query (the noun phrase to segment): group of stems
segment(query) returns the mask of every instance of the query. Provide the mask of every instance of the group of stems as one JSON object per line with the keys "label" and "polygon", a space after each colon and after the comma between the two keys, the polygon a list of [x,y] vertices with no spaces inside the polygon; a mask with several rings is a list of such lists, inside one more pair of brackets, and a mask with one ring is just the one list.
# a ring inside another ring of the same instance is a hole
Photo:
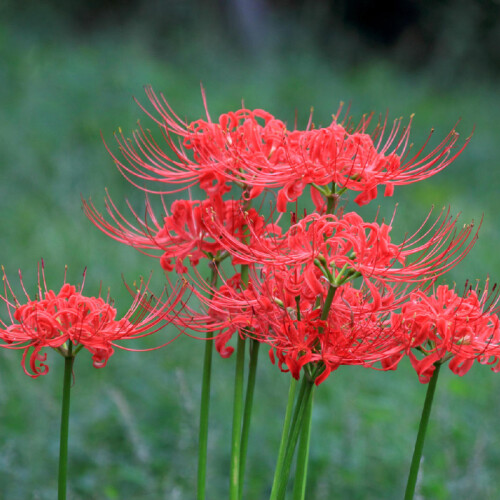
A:
{"label": "group of stems", "polygon": [[[270,500],[283,500],[285,496],[290,470],[297,441],[300,433],[300,441],[297,456],[292,500],[304,500],[306,484],[311,428],[311,421],[314,390],[313,378],[304,375],[299,393],[296,399],[294,411],[294,405],[297,381],[293,378],[290,385],[287,405],[275,474],[271,493]],[[426,434],[441,365],[439,361],[428,384],[417,435],[405,492],[404,500],[413,500],[416,488]]]}
{"label": "group of stems", "polygon": [[[209,412],[210,400],[213,348],[214,342],[213,338],[207,338],[205,345],[203,366],[199,425],[198,448],[197,492],[197,500],[204,500],[206,493],[206,472],[207,466],[208,444]],[[212,290],[215,288],[218,277],[218,266],[220,262],[214,259],[212,267],[210,284]]]}
{"label": "group of stems", "polygon": [[293,377],[291,380],[283,428],[271,493],[270,500],[283,500],[285,495],[295,450],[300,436],[300,441],[296,465],[293,495],[293,500],[303,500],[305,496],[309,450],[314,386],[314,378],[304,373],[298,395],[295,398],[297,382]]}
{"label": "group of stems", "polygon": [[[310,442],[314,384],[314,374],[305,373],[296,399],[297,380],[291,379],[283,428],[270,500],[284,500],[290,471],[296,446],[300,435],[300,441],[297,455],[293,496],[293,500],[304,500],[306,484]],[[259,342],[255,340],[250,340],[250,357],[246,396],[243,404],[245,341],[244,336],[238,336],[236,370],[234,396],[231,464],[230,481],[230,500],[241,500],[243,492],[244,476],[257,367]],[[70,340],[65,357],[60,433],[60,443],[58,485],[58,500],[66,500],[70,398],[74,357]],[[208,417],[213,339],[206,341],[200,417],[198,479],[198,500],[205,499],[208,423]],[[428,385],[412,459],[405,492],[404,500],[413,500],[415,492],[426,433],[441,364],[436,362],[435,369]],[[333,293],[326,300],[333,298]]]}
{"label": "group of stems", "polygon": [[[230,477],[229,494],[230,500],[238,500],[242,498],[243,490],[244,476],[249,438],[250,426],[257,369],[259,349],[260,343],[252,338],[247,343],[245,332],[241,332],[238,336],[236,351],[236,359],[231,446]],[[206,476],[207,462],[209,410],[213,345],[213,339],[207,339],[205,347],[200,413],[198,457],[197,500],[206,500]],[[246,394],[244,399],[245,357],[245,345],[249,343],[249,364]],[[218,263],[214,261],[211,283],[213,290],[216,284],[218,269]],[[248,281],[248,266],[243,265],[241,271],[241,279],[244,286]]]}
{"label": "group of stems", "polygon": [[[296,463],[295,479],[293,493],[293,500],[304,500],[305,496],[312,416],[314,378],[306,373],[303,377],[299,393],[295,401],[297,381],[292,377],[290,385],[284,423],[270,500],[284,500],[293,457],[299,436],[300,440]],[[230,500],[238,500],[242,498],[245,468],[258,358],[259,342],[252,339],[250,346],[250,358],[246,397],[243,406],[243,387],[245,339],[239,335],[237,349],[236,378],[234,397],[232,445],[230,484]],[[58,478],[58,500],[66,500],[70,398],[74,357],[72,350],[72,343],[68,341],[68,347],[63,378],[63,388],[60,433],[59,471]],[[413,500],[415,492],[426,433],[441,364],[437,363],[427,389],[405,493],[404,500]],[[210,339],[206,344],[202,398],[200,420],[200,435],[198,471],[198,499],[205,499],[205,491],[208,418],[212,348]]]}
{"label": "group of stems", "polygon": [[[250,340],[249,354],[250,358],[245,402],[244,397],[245,346],[248,342],[246,332],[242,331],[238,336],[236,352],[235,382],[234,389],[233,412],[231,448],[229,500],[241,500],[243,493],[244,479],[252,410],[257,368],[259,348],[259,342],[253,339]],[[241,265],[241,281],[243,288],[248,284],[249,270],[248,265]]]}

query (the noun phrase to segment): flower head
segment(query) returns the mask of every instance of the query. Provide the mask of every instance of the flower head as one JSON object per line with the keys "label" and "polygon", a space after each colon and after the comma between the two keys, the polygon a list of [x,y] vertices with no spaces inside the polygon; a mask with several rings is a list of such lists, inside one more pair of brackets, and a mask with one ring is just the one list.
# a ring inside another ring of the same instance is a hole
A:
{"label": "flower head", "polygon": [[279,368],[298,379],[305,369],[314,377],[316,385],[322,383],[330,373],[344,365],[358,365],[369,367],[379,364],[385,369],[394,369],[403,354],[403,347],[399,338],[394,335],[389,313],[399,306],[404,295],[404,287],[389,287],[382,284],[376,287],[368,282],[355,286],[349,282],[336,286],[335,290],[324,280],[318,281],[315,289],[300,277],[305,273],[294,265],[287,269],[264,266],[259,272],[251,271],[248,283],[243,286],[239,273],[215,289],[206,284],[207,289],[199,290],[199,276],[193,287],[193,292],[207,308],[206,314],[183,316],[185,326],[194,330],[215,332],[216,348],[223,357],[231,355],[234,349],[226,344],[236,332],[268,345],[273,363],[277,360]]}
{"label": "flower head", "polygon": [[[134,133],[132,140],[127,140],[121,132],[116,137],[124,158],[121,160],[111,153],[120,171],[135,185],[150,192],[174,192],[197,184],[210,196],[227,192],[232,182],[246,188],[251,199],[266,189],[278,189],[277,210],[284,213],[289,202],[295,202],[307,185],[326,190],[332,182],[339,188],[358,192],[355,201],[361,206],[376,198],[378,187],[383,185],[385,196],[392,196],[395,186],[416,182],[427,178],[441,171],[459,155],[469,140],[457,148],[458,134],[454,129],[430,152],[425,152],[428,141],[414,154],[409,139],[412,118],[404,128],[401,118],[388,127],[387,118],[372,126],[374,113],[364,117],[357,126],[353,126],[349,117],[339,121],[341,106],[329,126],[316,128],[312,122],[312,115],[305,130],[290,130],[285,123],[262,109],[241,109],[223,114],[214,122],[209,115],[204,94],[206,118],[187,123],[179,118],[162,95],[158,97],[149,86],[145,91],[155,111],[141,107],[160,127],[169,152],[165,152],[149,131],[142,129]],[[153,189],[139,185],[135,180],[157,183]]]}
{"label": "flower head", "polygon": [[174,293],[166,302],[149,294],[146,284],[141,284],[127,313],[121,318],[117,319],[117,311],[109,298],[83,296],[83,284],[79,288],[64,282],[58,293],[46,287],[43,269],[39,271],[38,290],[35,297],[31,298],[26,291],[20,274],[21,285],[27,301],[20,301],[13,291],[3,269],[4,293],[0,297],[6,304],[10,321],[6,322],[0,320],[0,347],[24,350],[22,361],[25,373],[33,377],[37,377],[48,373],[48,366],[44,363],[48,354],[41,352],[44,348],[51,347],[66,357],[73,356],[84,347],[92,354],[93,364],[96,368],[104,367],[116,347],[124,349],[117,341],[137,339],[159,331],[172,318],[171,313],[181,299],[181,293]]}
{"label": "flower head", "polygon": [[[428,383],[434,371],[436,362],[440,364],[449,360],[449,367],[456,374],[463,375],[469,370],[475,361],[485,364],[492,364],[494,371],[500,371],[500,323],[496,311],[498,297],[489,296],[487,283],[484,291],[480,293],[477,288],[468,290],[462,295],[457,294],[455,289],[444,285],[438,286],[434,293],[428,295],[422,291],[416,291],[410,294],[409,301],[402,306],[401,312],[392,316],[393,325],[399,327],[399,331],[402,336],[402,343],[406,344],[409,357],[422,383]],[[413,350],[418,351],[416,355]]]}
{"label": "flower head", "polygon": [[[210,228],[213,235],[230,254],[246,262],[276,266],[303,265],[315,272],[305,272],[302,279],[320,274],[319,267],[339,280],[345,272],[357,273],[373,281],[419,283],[438,277],[457,265],[469,252],[478,236],[473,223],[457,229],[458,217],[454,218],[443,210],[435,221],[429,221],[430,215],[415,233],[406,237],[402,243],[396,244],[391,240],[392,223],[365,222],[356,212],[328,215],[310,214],[291,226],[286,232],[277,231],[275,224],[267,224],[267,232],[256,233],[253,229],[253,220],[247,219],[248,230],[253,237],[251,241],[245,242],[236,239],[214,218]],[[318,258],[324,263],[318,267]]]}
{"label": "flower head", "polygon": [[[106,234],[118,241],[131,246],[150,256],[159,257],[162,268],[166,271],[176,270],[179,274],[187,272],[187,262],[195,268],[202,259],[210,259],[226,249],[221,241],[216,228],[220,226],[237,241],[252,244],[255,238],[262,238],[264,234],[270,231],[280,231],[276,225],[266,223],[264,217],[253,208],[247,208],[243,200],[223,200],[219,194],[204,200],[174,200],[169,211],[163,202],[163,217],[156,215],[150,201],[146,198],[145,216],[142,217],[129,205],[132,214],[131,221],[121,213],[107,193],[105,201],[107,216],[99,212],[91,201],[82,200],[84,211],[93,224]],[[232,263],[238,263],[238,259],[235,255]],[[252,224],[252,233],[248,229],[248,224]]]}

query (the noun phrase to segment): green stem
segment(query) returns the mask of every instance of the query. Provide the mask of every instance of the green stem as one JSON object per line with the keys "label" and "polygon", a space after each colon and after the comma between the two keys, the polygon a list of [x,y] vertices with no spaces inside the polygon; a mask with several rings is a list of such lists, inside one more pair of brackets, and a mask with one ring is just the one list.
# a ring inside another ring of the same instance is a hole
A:
{"label": "green stem", "polygon": [[329,312],[335,293],[337,289],[337,286],[331,285],[330,285],[325,301],[322,312],[321,316],[321,320],[325,321],[328,317]]}
{"label": "green stem", "polygon": [[302,406],[305,394],[306,385],[305,380],[308,375],[304,375],[300,386],[298,395],[295,404],[295,406],[290,426],[290,432],[287,438],[286,446],[285,451],[285,456],[289,446],[290,441],[289,440],[290,434],[295,427],[296,427],[299,416],[300,409]]}
{"label": "green stem", "polygon": [[414,496],[417,480],[422,454],[426,432],[430,414],[438,377],[441,364],[436,364],[435,369],[427,388],[426,396],[423,408],[413,455],[405,493],[404,500],[412,500]]}
{"label": "green stem", "polygon": [[293,500],[304,500],[306,487],[310,444],[311,430],[314,389],[314,385],[313,387],[305,411],[300,437],[298,452],[293,493]]}
{"label": "green stem", "polygon": [[208,440],[209,407],[210,399],[211,375],[213,343],[213,339],[205,340],[205,346],[203,370],[202,388],[200,409],[199,430],[198,464],[197,485],[197,500],[205,500],[207,458]]}
{"label": "green stem", "polygon": [[[245,332],[243,331],[238,334],[236,358],[235,378],[233,408],[232,434],[231,443],[230,479],[229,500],[239,500],[242,487],[240,483],[241,476],[242,436],[243,398],[244,372],[245,344]],[[241,267],[240,277],[243,289],[247,287],[249,276],[249,266],[244,264]]]}
{"label": "green stem", "polygon": [[297,382],[295,378],[291,377],[291,380],[289,390],[284,422],[278,455],[277,463],[274,476],[270,500],[276,500],[277,497],[279,484],[286,450],[287,439],[289,434],[293,410],[293,405],[295,397]]}
{"label": "green stem", "polygon": [[304,376],[302,384],[304,388],[302,399],[297,401],[296,408],[296,417],[293,422],[290,431],[281,475],[279,485],[277,500],[282,500],[284,499],[292,462],[299,435],[302,428],[304,415],[309,402],[314,384],[314,379]]}
{"label": "green stem", "polygon": [[63,380],[62,408],[61,413],[60,436],[59,468],[58,479],[58,500],[66,500],[67,480],[68,443],[69,429],[70,395],[72,379],[72,373],[74,358],[72,351],[72,342],[68,340],[68,350],[65,359],[65,366]]}
{"label": "green stem", "polygon": [[239,477],[240,487],[240,499],[242,498],[246,460],[248,446],[251,418],[253,406],[254,393],[257,369],[260,342],[254,339],[252,339],[250,343],[250,357],[248,377],[243,419],[242,428]]}
{"label": "green stem", "polygon": [[326,213],[329,214],[334,214],[336,210],[339,198],[339,194],[338,194],[336,186],[334,182],[332,182],[332,185],[330,191],[330,195],[328,195],[327,200],[327,206]]}
{"label": "green stem", "polygon": [[[204,356],[202,386],[200,408],[199,431],[198,462],[197,485],[197,500],[205,500],[206,492],[206,476],[207,460],[208,438],[209,412],[211,384],[212,358],[214,340],[209,338],[205,343],[205,349]],[[216,286],[218,274],[218,261],[214,261],[214,268],[212,268],[211,283],[212,290]]]}
{"label": "green stem", "polygon": [[331,195],[327,197],[327,204],[326,213],[329,214],[333,214],[335,211],[337,203],[337,196],[335,195]]}
{"label": "green stem", "polygon": [[249,266],[245,264],[241,266],[241,269],[240,278],[244,288],[248,285],[249,275]]}
{"label": "green stem", "polygon": [[240,490],[239,481],[240,475],[241,439],[242,429],[241,425],[243,410],[243,394],[244,372],[245,340],[241,335],[238,335],[235,376],[233,410],[231,458],[230,471],[230,500],[239,500]]}

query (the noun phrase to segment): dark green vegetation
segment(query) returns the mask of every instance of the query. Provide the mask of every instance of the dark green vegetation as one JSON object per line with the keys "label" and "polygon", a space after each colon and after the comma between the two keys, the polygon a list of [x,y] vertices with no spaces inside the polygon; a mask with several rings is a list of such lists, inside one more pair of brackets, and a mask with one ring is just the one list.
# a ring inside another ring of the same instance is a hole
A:
{"label": "dark green vegetation", "polygon": [[[395,203],[399,202],[393,233],[395,240],[417,229],[432,205],[450,207],[465,222],[485,216],[477,244],[467,259],[445,279],[461,287],[466,279],[498,279],[500,235],[498,216],[500,129],[498,122],[500,101],[496,87],[478,79],[446,86],[428,70],[418,74],[403,73],[386,62],[375,60],[355,67],[326,60],[307,48],[293,53],[259,51],[259,57],[241,56],[219,43],[210,43],[188,27],[170,42],[153,51],[142,31],[118,26],[75,36],[48,17],[34,24],[33,13],[25,25],[19,14],[14,22],[0,21],[0,260],[14,284],[18,267],[30,292],[35,290],[37,260],[45,258],[49,286],[59,287],[67,263],[69,282],[79,282],[87,265],[86,292],[97,293],[101,280],[123,312],[131,300],[123,285],[121,274],[130,282],[153,271],[156,291],[161,288],[162,275],[158,262],[113,241],[94,228],[82,213],[80,196],[92,198],[100,209],[105,186],[121,208],[128,197],[139,210],[143,195],[122,178],[102,144],[100,132],[113,148],[113,132],[120,127],[129,135],[139,118],[145,126],[154,127],[131,99],[132,95],[145,102],[142,86],[148,83],[165,95],[179,115],[193,121],[203,113],[199,82],[206,88],[211,116],[241,106],[264,108],[293,124],[296,109],[299,125],[304,126],[313,105],[316,124],[328,124],[340,101],[352,102],[351,111],[356,120],[371,109],[394,118],[415,113],[413,140],[418,147],[432,127],[436,128],[434,145],[461,119],[459,129],[464,140],[475,126],[474,138],[461,157],[443,173],[417,185],[399,187],[392,199],[381,200],[381,214],[390,217]],[[69,465],[70,499],[193,499],[196,473],[197,427],[202,351],[202,343],[183,336],[166,349],[145,353],[116,352],[105,369],[95,370],[85,352],[76,359],[70,426]],[[381,373],[359,368],[341,369],[317,390],[313,421],[308,498],[371,499],[397,499],[402,497],[425,390],[406,361],[396,372]],[[424,454],[422,497],[436,499],[494,498],[499,488],[500,451],[494,443],[499,440],[500,378],[480,365],[461,379],[444,369],[439,381]],[[21,371],[21,352],[0,350],[0,499],[50,499],[55,497],[63,359],[49,353],[50,374],[32,381]],[[263,352],[257,381],[255,411],[249,451],[246,498],[261,500],[270,488],[288,387],[288,375],[271,366]],[[234,360],[215,359],[207,498],[226,498],[228,486],[230,417]],[[154,346],[175,332],[165,332],[141,345]],[[378,200],[362,212],[374,214]]]}

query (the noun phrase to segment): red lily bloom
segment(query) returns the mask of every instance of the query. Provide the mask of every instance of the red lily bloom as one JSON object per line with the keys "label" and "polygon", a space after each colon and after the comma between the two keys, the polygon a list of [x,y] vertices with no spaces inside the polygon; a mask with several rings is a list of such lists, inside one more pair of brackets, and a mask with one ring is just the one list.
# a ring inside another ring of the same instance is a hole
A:
{"label": "red lily bloom", "polygon": [[[171,271],[175,268],[178,273],[188,272],[184,262],[187,257],[194,268],[202,258],[212,259],[217,253],[226,250],[219,238],[214,235],[213,225],[223,227],[232,238],[252,244],[254,238],[259,237],[265,232],[279,230],[278,226],[266,224],[264,217],[260,216],[254,208],[245,209],[245,203],[239,200],[223,200],[218,194],[206,200],[177,200],[172,203],[170,212],[163,203],[164,214],[163,222],[156,216],[148,198],[146,201],[145,217],[142,217],[129,205],[134,221],[130,222],[119,210],[107,194],[105,201],[107,211],[110,221],[96,209],[92,202],[83,200],[84,211],[93,224],[106,234],[116,240],[131,246],[150,256],[160,258],[160,263],[164,270]],[[249,220],[252,224],[253,234],[246,231]],[[233,264],[242,263],[245,260],[235,258]],[[161,253],[151,252],[158,249]]]}
{"label": "red lily bloom", "polygon": [[[281,237],[274,225],[268,225],[272,231],[258,235],[252,230],[252,221],[246,222],[250,233],[254,236],[250,244],[237,240],[219,224],[215,218],[211,230],[228,252],[246,262],[259,263],[276,266],[306,265],[303,279],[315,280],[314,276],[321,276],[320,268],[333,279],[341,280],[345,273],[358,273],[368,279],[384,282],[388,281],[414,283],[427,281],[443,274],[460,262],[471,249],[477,237],[477,231],[473,234],[473,224],[465,226],[458,232],[456,228],[457,219],[444,212],[428,227],[429,215],[417,232],[410,236],[401,244],[394,244],[390,237],[391,225],[365,222],[358,214],[353,212],[339,215],[319,215],[315,213],[305,217],[294,225]],[[324,264],[320,267],[318,259]]]}
{"label": "red lily bloom", "polygon": [[327,298],[331,286],[323,286],[316,296],[298,295],[283,285],[283,272],[274,273],[269,269],[260,283],[256,297],[261,308],[253,307],[255,317],[252,324],[254,328],[255,337],[271,346],[271,359],[278,358],[280,370],[289,371],[296,378],[300,378],[300,371],[308,365],[317,367],[316,384],[323,382],[331,372],[343,365],[358,365],[370,367],[378,363],[384,364],[384,369],[394,368],[394,362],[385,362],[400,356],[402,349],[398,340],[392,333],[392,327],[388,319],[388,312],[396,308],[404,295],[404,289],[385,287],[376,287],[362,283],[359,288],[348,282],[336,287],[332,302],[327,306]]}
{"label": "red lily bloom", "polygon": [[[163,190],[155,188],[155,192],[171,192],[198,184],[210,195],[228,191],[228,181],[251,187],[249,197],[255,197],[267,188],[278,188],[278,210],[284,212],[288,202],[294,202],[302,193],[306,185],[325,186],[334,183],[340,187],[360,192],[355,201],[362,206],[377,197],[377,186],[385,186],[385,196],[392,195],[395,186],[420,181],[441,171],[461,153],[468,140],[455,152],[459,135],[453,129],[433,151],[423,154],[428,141],[411,157],[408,145],[411,121],[401,131],[401,119],[395,121],[384,142],[387,120],[376,125],[372,133],[367,133],[374,114],[365,117],[356,128],[349,121],[338,123],[341,108],[336,113],[330,126],[314,129],[311,118],[305,130],[289,130],[285,123],[263,110],[242,109],[221,115],[216,123],[211,120],[203,93],[207,119],[186,123],[177,116],[163,96],[159,98],[148,86],[146,93],[158,116],[142,108],[160,127],[171,154],[165,153],[150,134],[142,129],[134,134],[133,141],[128,141],[121,133],[117,138],[125,163],[113,155],[118,168],[136,186],[132,178],[183,187]],[[150,192],[154,190],[141,186],[137,186]]]}
{"label": "red lily bloom", "polygon": [[342,317],[338,308],[333,308],[325,321],[320,319],[321,311],[315,310],[301,316],[300,320],[293,315],[291,310],[277,323],[270,329],[267,342],[272,345],[270,355],[272,362],[277,356],[279,368],[283,371],[289,371],[294,378],[299,379],[301,370],[307,366],[312,369],[316,364],[315,382],[317,386],[327,379],[330,373],[345,365],[358,365],[371,368],[376,363],[385,363],[386,369],[393,369],[396,365],[391,361],[396,357],[400,359],[401,348],[393,334],[387,319],[380,315],[361,315],[350,312]]}
{"label": "red lily bloom", "polygon": [[[277,357],[280,369],[291,373],[295,378],[299,378],[302,370],[316,367],[315,382],[319,384],[341,365],[360,365],[370,367],[380,362],[382,369],[394,369],[403,354],[403,347],[398,338],[392,334],[393,327],[389,320],[388,313],[398,307],[404,295],[404,289],[398,290],[384,286],[376,287],[372,285],[356,288],[350,283],[339,285],[324,320],[322,314],[329,288],[322,283],[316,293],[303,293],[304,284],[294,288],[290,279],[284,275],[284,271],[265,266],[259,273],[251,272],[248,284],[243,288],[238,274],[216,290],[212,289],[205,283],[206,289],[200,290],[198,277],[192,290],[208,309],[206,314],[184,317],[185,325],[194,330],[217,332],[215,336],[217,349],[224,358],[232,354],[233,348],[227,344],[236,331],[270,346],[270,355],[273,363]],[[289,274],[298,274],[291,269]]]}
{"label": "red lily bloom", "polygon": [[[491,364],[494,371],[500,371],[500,323],[496,312],[498,299],[488,297],[488,283],[483,293],[479,294],[478,289],[470,289],[462,297],[445,285],[439,286],[434,294],[427,296],[423,291],[416,291],[410,294],[410,300],[402,306],[401,313],[392,315],[393,326],[401,328],[402,340],[407,346],[407,351],[413,366],[417,372],[422,383],[428,383],[435,369],[435,363],[442,363],[448,360],[450,369],[458,375],[464,375],[471,367],[474,361],[486,364]],[[423,357],[418,357],[411,349],[416,349],[422,353]]]}
{"label": "red lily bloom", "polygon": [[[20,275],[21,285],[28,301],[22,304],[14,293],[4,272],[4,293],[0,298],[6,303],[10,322],[0,321],[0,347],[24,350],[22,362],[25,373],[33,378],[46,374],[49,369],[45,363],[47,355],[40,352],[47,347],[51,347],[65,356],[69,355],[68,342],[73,344],[72,356],[84,347],[91,353],[94,367],[99,368],[104,367],[116,348],[130,350],[138,350],[123,347],[116,341],[137,339],[159,331],[173,318],[172,311],[181,300],[182,293],[175,293],[164,303],[161,296],[154,303],[146,285],[141,284],[128,311],[121,319],[116,319],[117,312],[109,298],[83,296],[83,284],[79,289],[65,282],[58,293],[48,289],[45,283],[42,264],[42,284],[39,275],[38,294],[32,300],[25,289]],[[27,358],[31,347],[33,349],[28,362]],[[26,367],[27,362],[31,371]]]}

